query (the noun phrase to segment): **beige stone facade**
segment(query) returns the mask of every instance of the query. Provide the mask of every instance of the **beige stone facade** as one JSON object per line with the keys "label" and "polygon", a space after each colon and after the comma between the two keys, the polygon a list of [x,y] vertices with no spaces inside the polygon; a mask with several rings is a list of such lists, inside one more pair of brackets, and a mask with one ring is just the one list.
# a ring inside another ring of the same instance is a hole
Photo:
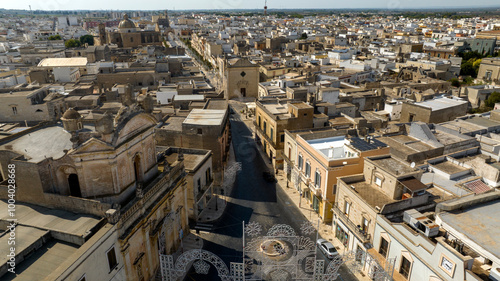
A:
{"label": "beige stone facade", "polygon": [[499,80],[500,82],[500,59],[496,58],[484,58],[481,62],[477,77],[480,79],[487,81],[494,81],[498,83]]}
{"label": "beige stone facade", "polygon": [[[346,249],[354,251],[359,248],[365,251],[370,248],[369,244],[374,242],[372,240],[378,214],[384,214],[392,212],[404,207],[409,208],[416,205],[428,203],[428,196],[420,196],[415,192],[427,189],[419,180],[423,171],[415,168],[411,168],[407,164],[388,155],[366,157],[362,174],[353,175],[338,178],[338,189],[333,209],[334,215],[333,227],[336,238],[340,240]],[[403,184],[411,178],[413,185]]]}
{"label": "beige stone facade", "polygon": [[263,150],[268,156],[275,168],[283,168],[283,152],[285,137],[285,130],[293,130],[309,128],[313,128],[314,111],[313,107],[303,102],[298,102],[282,104],[274,100],[268,101],[260,101],[256,102],[255,125],[256,139],[262,146]]}
{"label": "beige stone facade", "polygon": [[247,58],[241,58],[224,62],[223,71],[223,86],[225,93],[225,99],[242,98],[258,98],[259,69],[259,65],[251,63]]}
{"label": "beige stone facade", "polygon": [[[153,280],[159,269],[159,253],[171,254],[178,249],[181,237],[188,231],[188,209],[187,192],[184,168],[184,159],[180,157],[166,161],[160,157],[155,144],[154,131],[157,121],[153,116],[127,98],[117,116],[113,117],[108,112],[91,124],[87,124],[76,110],[72,109],[66,111],[61,119],[63,124],[43,125],[29,129],[9,138],[4,138],[0,144],[0,168],[1,172],[0,199],[8,199],[6,176],[8,164],[15,164],[18,189],[16,200],[50,208],[97,217],[110,223],[115,230],[109,230],[108,237],[82,244],[81,256],[60,270],[65,271],[67,267],[78,268],[78,275],[83,272],[91,272],[124,270],[125,274],[118,275],[119,280]],[[101,242],[109,246],[105,251],[105,256],[112,248],[114,254],[104,258],[96,256],[94,261],[102,261],[98,265],[90,259],[93,255],[83,249],[98,247],[98,253],[102,254]],[[106,275],[102,275],[103,280],[113,280]],[[55,279],[65,279],[63,274]],[[98,224],[96,231],[104,224]],[[108,263],[114,267],[108,269]]]}
{"label": "beige stone facade", "polygon": [[[365,157],[388,154],[391,149],[384,144],[375,140],[364,140],[356,137],[352,138],[346,138],[343,131],[337,131],[326,137],[317,137],[309,135],[303,137],[299,135],[296,137],[297,145],[297,153],[294,168],[300,179],[299,184],[304,197],[310,202],[314,209],[322,218],[324,222],[331,222],[333,217],[332,208],[335,202],[335,196],[337,189],[337,178],[344,176],[358,174],[362,172],[364,167]],[[318,143],[329,143],[333,146],[340,145],[337,149],[343,149],[346,154],[339,157],[335,157],[327,153],[334,153],[323,149],[318,149]]]}
{"label": "beige stone facade", "polygon": [[31,122],[54,121],[61,117],[66,109],[63,96],[55,93],[49,96],[49,86],[30,89],[4,89],[0,91],[0,122]]}

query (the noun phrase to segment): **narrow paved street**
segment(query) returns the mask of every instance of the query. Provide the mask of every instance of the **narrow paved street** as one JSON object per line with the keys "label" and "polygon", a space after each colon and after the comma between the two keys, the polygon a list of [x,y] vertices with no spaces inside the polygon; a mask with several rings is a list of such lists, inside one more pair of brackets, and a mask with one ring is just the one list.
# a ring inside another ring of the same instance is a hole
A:
{"label": "narrow paved street", "polygon": [[[242,164],[242,169],[238,175],[224,215],[214,224],[212,233],[202,233],[201,236],[204,240],[204,249],[212,252],[219,256],[229,266],[230,262],[242,262],[242,222],[256,221],[262,225],[264,233],[275,224],[287,224],[291,226],[298,232],[302,223],[307,220],[297,207],[290,202],[287,195],[274,183],[265,182],[262,175],[267,168],[265,161],[257,150],[252,133],[235,113],[231,118],[232,138],[236,160]],[[217,273],[214,267],[211,267],[209,276],[195,274],[193,270],[187,275],[185,280],[218,280]],[[348,273],[344,267],[340,271],[343,280],[357,280]],[[323,259],[328,263],[326,257],[318,250],[318,259]],[[316,241],[316,233],[309,236],[312,241]]]}

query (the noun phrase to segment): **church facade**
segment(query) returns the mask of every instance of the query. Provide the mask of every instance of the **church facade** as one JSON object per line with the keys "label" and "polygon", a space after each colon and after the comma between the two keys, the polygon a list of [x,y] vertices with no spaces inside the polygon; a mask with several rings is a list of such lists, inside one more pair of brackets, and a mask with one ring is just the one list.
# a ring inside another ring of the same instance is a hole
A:
{"label": "church facade", "polygon": [[[24,203],[61,211],[87,215],[102,221],[92,231],[98,232],[100,227],[109,227],[110,237],[98,242],[91,239],[92,235],[75,241],[59,235],[45,241],[61,240],[81,249],[81,255],[75,254],[67,258],[73,262],[64,263],[52,273],[53,280],[75,280],[100,270],[107,273],[99,280],[117,280],[117,276],[126,276],[126,280],[152,280],[159,269],[159,253],[172,254],[178,249],[182,235],[189,230],[188,221],[187,193],[183,155],[173,159],[166,160],[163,152],[156,147],[154,131],[157,121],[151,113],[152,107],[147,101],[151,97],[144,97],[140,106],[133,99],[131,91],[126,92],[130,95],[124,98],[122,107],[116,116],[106,113],[92,122],[85,121],[77,111],[71,108],[64,113],[61,123],[42,124],[0,142],[0,200],[8,200],[6,180],[9,165],[15,164],[17,182],[16,199],[19,204]],[[112,247],[105,250],[109,264],[105,263],[96,268],[83,250],[94,247],[100,248],[101,242]],[[26,221],[19,219],[20,225]]]}
{"label": "church facade", "polygon": [[161,33],[158,31],[149,30],[151,31],[140,30],[133,21],[129,19],[127,14],[124,14],[123,20],[119,24],[117,31],[106,31],[104,24],[99,25],[99,36],[97,42],[100,45],[110,44],[114,44],[121,48],[135,48],[141,46],[156,45],[160,46],[162,43]]}
{"label": "church facade", "polygon": [[219,58],[219,67],[223,72],[221,76],[223,80],[224,94],[226,99],[241,98],[258,98],[259,69],[259,65],[251,63],[247,58],[239,58],[226,60],[226,59]]}

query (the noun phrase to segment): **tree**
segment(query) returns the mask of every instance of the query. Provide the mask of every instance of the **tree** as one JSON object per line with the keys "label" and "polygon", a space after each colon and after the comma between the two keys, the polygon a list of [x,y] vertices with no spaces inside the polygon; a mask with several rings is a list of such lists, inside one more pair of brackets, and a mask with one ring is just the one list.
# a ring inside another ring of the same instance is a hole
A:
{"label": "tree", "polygon": [[91,35],[83,35],[82,37],[81,35],[79,42],[83,45],[87,43],[89,46],[93,46],[94,44],[94,37]]}
{"label": "tree", "polygon": [[495,105],[495,103],[496,103],[500,102],[500,92],[492,92],[489,97],[485,100],[485,106],[492,109]]}
{"label": "tree", "polygon": [[308,37],[306,33],[302,33],[300,39],[307,39]]}
{"label": "tree", "polygon": [[467,61],[464,63],[462,63],[461,68],[461,75],[465,75],[474,76],[474,70],[472,62]]}
{"label": "tree", "polygon": [[75,39],[70,39],[65,42],[65,47],[67,48],[71,48],[80,47],[81,45],[80,41]]}
{"label": "tree", "polygon": [[482,59],[478,59],[474,61],[473,63],[473,67],[476,71],[476,69],[478,70],[482,61]]}
{"label": "tree", "polygon": [[448,81],[452,83],[450,84],[455,87],[460,87],[460,83],[458,79],[457,78],[453,78]]}
{"label": "tree", "polygon": [[470,77],[465,77],[463,80],[464,83],[468,85],[472,85],[474,81],[474,78]]}
{"label": "tree", "polygon": [[463,58],[463,61],[468,61],[473,58],[476,59],[480,59],[484,57],[483,55],[476,51],[469,51],[465,52],[460,52],[458,55]]}
{"label": "tree", "polygon": [[56,35],[52,35],[48,37],[48,40],[62,40],[61,36],[58,34]]}

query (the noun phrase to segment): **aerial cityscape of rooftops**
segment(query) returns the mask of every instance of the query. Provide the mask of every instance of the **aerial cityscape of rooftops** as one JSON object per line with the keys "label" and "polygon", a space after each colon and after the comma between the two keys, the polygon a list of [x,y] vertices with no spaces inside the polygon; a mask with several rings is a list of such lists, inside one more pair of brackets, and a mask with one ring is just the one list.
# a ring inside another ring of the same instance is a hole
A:
{"label": "aerial cityscape of rooftops", "polygon": [[292,0],[288,3],[192,0],[161,8],[158,1],[147,1],[139,11],[136,2],[50,0],[31,3],[22,0],[1,4],[0,17],[0,280],[135,281],[213,280],[234,281],[264,280],[341,281],[500,281],[500,4],[495,1],[426,1],[380,0],[338,4]]}

